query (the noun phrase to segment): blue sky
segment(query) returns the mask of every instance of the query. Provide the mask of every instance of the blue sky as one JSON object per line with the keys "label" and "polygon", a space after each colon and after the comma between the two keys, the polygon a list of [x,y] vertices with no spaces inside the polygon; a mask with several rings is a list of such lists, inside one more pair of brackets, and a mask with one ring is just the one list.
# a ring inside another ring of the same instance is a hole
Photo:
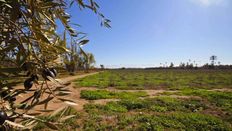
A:
{"label": "blue sky", "polygon": [[135,67],[158,66],[162,63],[168,63],[173,62],[176,66],[181,62],[187,62],[190,58],[193,62],[195,60],[199,65],[208,62],[211,55],[217,55],[222,64],[232,64],[232,0],[96,0],[100,6],[100,11],[108,18],[112,21],[111,25],[112,29],[107,29],[100,26],[100,22],[97,16],[89,11],[85,11],[81,12],[77,9],[72,8],[69,12],[72,16],[72,21],[83,26],[75,29],[88,33],[89,44],[84,47],[85,50],[94,54],[97,62],[96,65],[103,64],[108,67],[119,67],[123,66],[128,67]]}

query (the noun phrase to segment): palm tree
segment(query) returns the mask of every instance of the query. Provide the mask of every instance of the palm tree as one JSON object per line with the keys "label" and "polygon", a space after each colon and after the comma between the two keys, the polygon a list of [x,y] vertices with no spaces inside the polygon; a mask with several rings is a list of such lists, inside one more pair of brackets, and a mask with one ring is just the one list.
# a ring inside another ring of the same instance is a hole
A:
{"label": "palm tree", "polygon": [[96,62],[93,54],[91,53],[86,53],[86,54],[84,58],[84,65],[86,70],[87,70],[88,72],[89,68],[93,67],[93,66]]}
{"label": "palm tree", "polygon": [[[64,56],[64,62],[67,70],[72,74],[78,69],[83,69],[87,60],[88,56],[82,48],[82,46],[88,43],[89,41],[90,40],[85,40],[85,39],[80,41],[74,40],[76,39],[71,39],[70,43],[70,47],[71,46],[69,50],[71,51],[67,53]],[[63,39],[66,39],[66,32],[64,32]]]}

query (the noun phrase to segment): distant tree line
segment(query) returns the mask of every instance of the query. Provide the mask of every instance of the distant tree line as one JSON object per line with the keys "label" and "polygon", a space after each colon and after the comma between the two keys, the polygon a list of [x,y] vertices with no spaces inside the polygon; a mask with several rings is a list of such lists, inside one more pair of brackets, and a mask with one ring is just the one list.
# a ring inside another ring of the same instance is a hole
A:
{"label": "distant tree line", "polygon": [[[199,69],[232,69],[232,65],[214,65],[214,66],[210,64],[207,63],[202,66],[193,66],[193,64],[190,64],[188,65],[184,63],[182,63],[178,66],[170,66],[172,65],[165,67],[149,67],[144,69],[194,69],[192,70],[196,69],[194,70]],[[124,67],[123,69],[125,69]]]}
{"label": "distant tree line", "polygon": [[[167,62],[166,61],[163,65],[163,63],[160,63],[160,67],[157,68],[160,69],[232,69],[232,65],[224,65],[220,63],[222,62],[218,61],[215,60],[217,60],[217,56],[213,55],[211,56],[210,57],[210,63],[207,63],[202,66],[199,66],[196,61],[191,61],[189,58],[188,62],[184,63],[186,62],[181,62],[178,66],[174,66],[173,62],[169,63],[171,64],[169,66]],[[145,68],[148,69],[153,69],[151,68]]]}

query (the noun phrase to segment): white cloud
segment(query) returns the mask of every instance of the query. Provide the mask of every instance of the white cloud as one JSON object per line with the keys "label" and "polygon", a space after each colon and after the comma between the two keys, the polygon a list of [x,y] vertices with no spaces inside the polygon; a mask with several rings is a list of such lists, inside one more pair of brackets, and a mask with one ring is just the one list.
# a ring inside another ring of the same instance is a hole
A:
{"label": "white cloud", "polygon": [[227,0],[189,0],[199,5],[207,7],[211,6],[224,5],[226,1]]}

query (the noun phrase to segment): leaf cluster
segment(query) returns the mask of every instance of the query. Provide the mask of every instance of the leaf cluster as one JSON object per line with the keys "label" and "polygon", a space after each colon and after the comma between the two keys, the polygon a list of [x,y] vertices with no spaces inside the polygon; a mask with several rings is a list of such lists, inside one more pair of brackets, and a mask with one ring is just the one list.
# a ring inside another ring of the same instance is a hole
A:
{"label": "leaf cluster", "polygon": [[[54,77],[56,74],[49,72],[51,67],[55,67],[60,63],[56,61],[63,55],[71,51],[67,48],[67,37],[61,38],[57,32],[57,21],[60,21],[63,25],[70,38],[76,39],[81,45],[86,44],[89,40],[80,40],[79,36],[80,32],[72,28],[71,23],[71,15],[67,13],[67,9],[75,3],[81,9],[89,9],[99,16],[102,24],[107,27],[111,27],[107,24],[111,21],[108,20],[98,11],[99,7],[93,0],[86,1],[82,0],[70,0],[72,1],[62,0],[0,0],[0,104],[1,111],[7,112],[8,118],[9,118],[2,126],[9,124],[13,127],[23,128],[23,125],[14,123],[14,119],[30,119],[29,125],[36,123],[35,121],[44,122],[35,117],[26,115],[28,111],[38,105],[44,105],[45,109],[47,108],[48,102],[55,98],[70,104],[74,104],[74,102],[61,97],[69,94],[69,91]],[[21,78],[25,79],[26,76],[30,80],[25,85],[29,87],[33,86],[27,84],[32,84],[37,88],[29,89],[28,88],[22,89],[14,88],[15,83],[11,81],[14,78]],[[20,103],[16,100],[17,96],[29,93],[33,94]],[[46,123],[54,129],[51,123]],[[49,80],[54,84],[47,84]],[[22,113],[17,111],[22,108]],[[47,97],[42,99],[42,96],[46,96]]]}

